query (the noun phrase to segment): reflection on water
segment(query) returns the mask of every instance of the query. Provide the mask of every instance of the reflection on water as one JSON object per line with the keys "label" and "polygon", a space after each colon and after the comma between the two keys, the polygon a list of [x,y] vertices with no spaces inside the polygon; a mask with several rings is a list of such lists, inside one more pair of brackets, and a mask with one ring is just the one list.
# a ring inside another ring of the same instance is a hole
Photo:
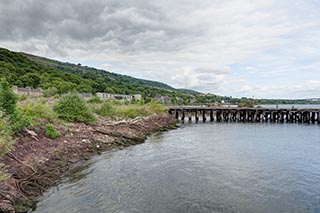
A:
{"label": "reflection on water", "polygon": [[80,179],[74,178],[66,181],[44,195],[35,212],[87,212],[257,212],[319,212],[320,208],[320,136],[319,125],[273,124],[215,123],[211,124],[186,124],[179,129],[152,136],[145,144],[129,147],[123,150],[106,153],[93,159],[90,166],[76,175],[86,174]]}

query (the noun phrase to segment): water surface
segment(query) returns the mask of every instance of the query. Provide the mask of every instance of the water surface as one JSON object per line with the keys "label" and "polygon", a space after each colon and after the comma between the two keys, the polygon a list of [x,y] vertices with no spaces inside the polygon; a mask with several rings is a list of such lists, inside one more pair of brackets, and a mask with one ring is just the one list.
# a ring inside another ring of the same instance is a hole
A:
{"label": "water surface", "polygon": [[173,212],[320,212],[320,125],[295,124],[241,123],[200,123],[198,124],[184,124],[181,128],[152,136],[143,144],[130,147],[117,151],[107,152],[91,160],[87,168],[71,177],[55,188],[46,193],[38,204],[36,212],[46,213],[66,212]]}

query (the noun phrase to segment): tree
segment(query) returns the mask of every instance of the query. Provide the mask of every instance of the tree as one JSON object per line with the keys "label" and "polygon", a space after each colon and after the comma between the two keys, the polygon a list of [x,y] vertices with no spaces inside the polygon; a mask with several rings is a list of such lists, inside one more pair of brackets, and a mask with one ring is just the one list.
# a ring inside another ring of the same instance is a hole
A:
{"label": "tree", "polygon": [[16,94],[12,91],[12,89],[9,84],[5,78],[2,78],[0,84],[0,109],[7,115],[13,117],[16,113],[16,104],[18,100],[18,98]]}

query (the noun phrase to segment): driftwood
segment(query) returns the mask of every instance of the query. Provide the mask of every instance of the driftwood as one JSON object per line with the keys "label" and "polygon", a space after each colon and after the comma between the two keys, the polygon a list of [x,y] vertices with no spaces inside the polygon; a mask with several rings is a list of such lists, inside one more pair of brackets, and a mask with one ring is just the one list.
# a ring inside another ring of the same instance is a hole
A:
{"label": "driftwood", "polygon": [[115,131],[107,130],[108,129],[95,128],[94,130],[97,132],[107,135],[114,137],[122,138],[124,139],[137,141],[142,142],[145,140],[145,137],[139,137],[133,136],[133,137],[125,135],[119,132]]}

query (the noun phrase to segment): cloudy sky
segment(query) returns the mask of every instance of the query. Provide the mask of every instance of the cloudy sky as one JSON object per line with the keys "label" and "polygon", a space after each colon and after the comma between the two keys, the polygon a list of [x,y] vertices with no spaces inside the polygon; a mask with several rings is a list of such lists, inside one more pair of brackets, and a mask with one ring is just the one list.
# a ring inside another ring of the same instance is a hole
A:
{"label": "cloudy sky", "polygon": [[69,62],[79,63],[141,78],[161,81],[178,88],[194,89],[202,92],[239,97],[245,96],[259,98],[305,98],[320,97],[320,1],[315,0],[172,0],[151,1],[151,0],[60,0],[53,1],[35,0],[0,0],[0,46],[17,51],[21,51]]}

